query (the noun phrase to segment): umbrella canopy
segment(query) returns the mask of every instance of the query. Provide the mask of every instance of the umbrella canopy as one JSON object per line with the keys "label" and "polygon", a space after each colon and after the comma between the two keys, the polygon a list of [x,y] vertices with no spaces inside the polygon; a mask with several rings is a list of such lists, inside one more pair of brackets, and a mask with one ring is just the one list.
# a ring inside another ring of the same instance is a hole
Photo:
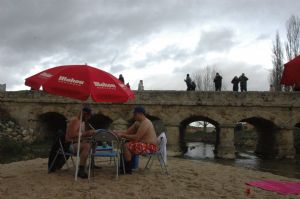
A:
{"label": "umbrella canopy", "polygon": [[284,69],[281,81],[281,84],[283,84],[287,86],[292,86],[297,85],[295,86],[300,87],[300,55],[298,56],[289,62],[284,65]]}
{"label": "umbrella canopy", "polygon": [[30,77],[26,78],[25,85],[29,86],[35,90],[39,90],[41,86],[45,92],[52,94],[68,97],[84,101],[91,97],[96,102],[125,102],[130,99],[134,99],[134,93],[126,86],[116,78],[112,75],[106,72],[96,68],[86,65],[67,65],[63,66],[59,66],[45,70]]}

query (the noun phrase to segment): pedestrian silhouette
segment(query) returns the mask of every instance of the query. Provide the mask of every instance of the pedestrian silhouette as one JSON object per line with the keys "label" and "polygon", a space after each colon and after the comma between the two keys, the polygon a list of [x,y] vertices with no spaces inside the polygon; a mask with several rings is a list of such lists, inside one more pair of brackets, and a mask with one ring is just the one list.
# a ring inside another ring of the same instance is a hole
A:
{"label": "pedestrian silhouette", "polygon": [[243,92],[247,91],[247,83],[248,79],[243,72],[242,75],[239,77],[240,85],[241,92]]}
{"label": "pedestrian silhouette", "polygon": [[215,89],[215,91],[221,91],[222,83],[222,76],[219,75],[219,73],[216,73],[216,75],[214,79]]}
{"label": "pedestrian silhouette", "polygon": [[138,85],[138,91],[143,91],[144,89],[143,80],[140,80],[140,81]]}
{"label": "pedestrian silhouette", "polygon": [[119,79],[124,85],[125,80],[124,82],[124,78],[122,74],[119,75]]}
{"label": "pedestrian silhouette", "polygon": [[239,88],[238,83],[239,85],[239,79],[236,75],[232,80],[231,82],[233,85],[233,91],[238,92]]}
{"label": "pedestrian silhouette", "polygon": [[192,81],[188,73],[185,80],[184,80],[186,83],[187,87],[187,91],[192,90]]}

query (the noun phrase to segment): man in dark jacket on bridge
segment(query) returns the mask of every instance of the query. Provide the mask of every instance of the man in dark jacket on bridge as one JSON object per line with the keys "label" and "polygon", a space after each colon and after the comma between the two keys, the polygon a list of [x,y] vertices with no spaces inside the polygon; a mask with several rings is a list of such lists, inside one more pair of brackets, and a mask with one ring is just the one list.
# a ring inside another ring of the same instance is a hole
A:
{"label": "man in dark jacket on bridge", "polygon": [[238,92],[238,88],[239,90],[238,86],[239,82],[239,78],[236,76],[232,79],[231,83],[233,84],[233,91]]}
{"label": "man in dark jacket on bridge", "polygon": [[185,80],[184,80],[186,83],[187,87],[187,91],[193,90],[192,89],[192,81],[189,74],[188,73]]}
{"label": "man in dark jacket on bridge", "polygon": [[241,92],[247,91],[247,83],[248,79],[243,72],[242,74],[239,78],[240,84]]}
{"label": "man in dark jacket on bridge", "polygon": [[222,76],[219,75],[219,73],[216,73],[216,75],[214,79],[215,89],[215,91],[221,91],[222,83]]}

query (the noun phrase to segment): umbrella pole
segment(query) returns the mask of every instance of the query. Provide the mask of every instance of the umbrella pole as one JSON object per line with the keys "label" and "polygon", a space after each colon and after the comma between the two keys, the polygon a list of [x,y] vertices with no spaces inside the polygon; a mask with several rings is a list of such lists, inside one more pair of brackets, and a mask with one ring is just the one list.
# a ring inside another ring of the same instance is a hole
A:
{"label": "umbrella pole", "polygon": [[75,181],[77,181],[79,165],[79,161],[80,157],[79,158],[80,146],[81,136],[82,132],[81,134],[82,130],[82,110],[81,108],[80,119],[80,124],[78,136],[77,152],[76,165],[75,177]]}

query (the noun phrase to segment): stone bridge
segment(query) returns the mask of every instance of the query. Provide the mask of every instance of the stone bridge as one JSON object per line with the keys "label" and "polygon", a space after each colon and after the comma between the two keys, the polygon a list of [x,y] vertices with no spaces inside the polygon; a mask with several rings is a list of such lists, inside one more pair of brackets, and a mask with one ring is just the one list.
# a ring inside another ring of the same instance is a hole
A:
{"label": "stone bridge", "polygon": [[[292,158],[295,154],[293,132],[294,128],[300,127],[300,93],[278,92],[247,92],[243,93],[225,92],[197,92],[175,91],[145,91],[141,92],[136,92],[136,100],[123,104],[102,103],[84,102],[91,106],[95,115],[93,124],[98,128],[125,129],[132,120],[132,109],[137,105],[144,105],[150,119],[163,123],[168,139],[168,150],[176,154],[186,150],[183,139],[187,125],[195,121],[207,121],[215,126],[217,133],[215,147],[215,151],[216,157],[225,158],[234,158],[236,150],[234,143],[234,129],[239,122],[246,122],[251,124],[255,127],[258,137],[256,152],[263,155],[274,154],[279,158]],[[18,91],[16,92],[0,92],[0,108],[8,112],[20,125],[34,133],[37,137],[56,130],[65,128],[66,121],[72,117],[78,115],[83,102],[46,94],[40,91]],[[106,126],[97,125],[106,120]]]}

